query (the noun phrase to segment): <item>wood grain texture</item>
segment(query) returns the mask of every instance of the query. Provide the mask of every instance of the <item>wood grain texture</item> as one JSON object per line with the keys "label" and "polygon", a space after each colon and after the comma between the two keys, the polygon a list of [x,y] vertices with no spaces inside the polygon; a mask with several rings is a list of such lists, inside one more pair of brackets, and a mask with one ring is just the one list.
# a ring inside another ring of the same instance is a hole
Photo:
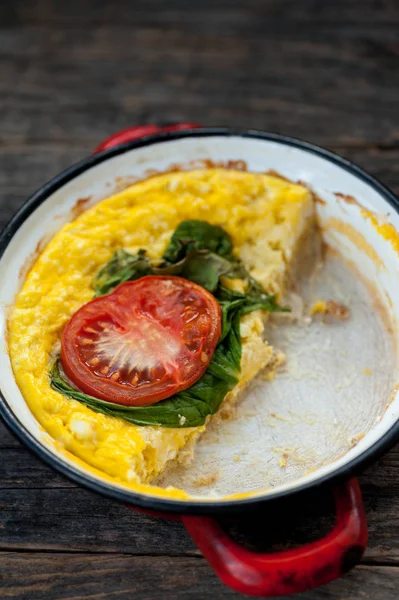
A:
{"label": "wood grain texture", "polygon": [[[1,549],[33,549],[46,551],[67,549],[72,552],[118,552],[122,547],[124,552],[135,554],[147,553],[156,554],[191,555],[197,552],[180,523],[155,519],[135,512],[83,489],[51,470],[20,446],[1,449],[0,480]],[[399,448],[396,448],[367,470],[361,479],[369,525],[370,539],[365,559],[368,563],[399,564],[399,539],[398,532],[399,500],[399,481],[397,475],[399,464]],[[326,492],[318,496],[311,495],[309,505],[306,497],[301,503],[296,502],[295,514],[290,516],[290,506],[282,506],[253,514],[248,518],[230,518],[229,525],[241,532],[241,537],[254,548],[266,550],[286,544],[297,544],[305,542],[328,530],[332,523],[332,511]]]}
{"label": "wood grain texture", "polygon": [[[229,125],[268,130],[302,138],[334,150],[371,172],[399,194],[399,5],[393,0],[338,0],[334,2],[283,0],[206,0],[196,3],[179,0],[67,0],[3,0],[0,4],[0,226],[4,225],[23,201],[51,177],[88,154],[104,138],[120,128],[135,124],[189,120],[212,126]],[[154,519],[132,511],[81,488],[48,468],[16,441],[0,423],[0,597],[22,600],[109,599],[239,598],[221,585],[208,567],[179,523]],[[362,565],[342,580],[298,597],[303,600],[395,600],[399,586],[399,449],[394,449],[360,476],[368,518],[371,539]],[[302,543],[326,531],[332,522],[331,502],[325,492],[308,501],[304,498],[292,508],[271,506],[269,512],[225,521],[234,535],[251,547],[266,550]]]}
{"label": "wood grain texture", "polygon": [[[0,553],[0,559],[2,566],[2,598],[18,598],[18,600],[44,600],[56,598],[60,600],[102,600],[107,599],[130,600],[135,597],[144,600],[164,600],[164,598],[202,600],[209,597],[213,600],[236,599],[250,597],[238,594],[227,588],[215,577],[202,557],[184,558],[160,557],[132,557],[121,554],[111,556],[94,554],[77,555],[30,553],[21,554],[9,553]],[[397,590],[396,569],[392,567],[367,567],[361,566],[344,578],[319,589],[316,596],[314,591],[303,593],[297,596],[298,600],[319,600],[348,599],[374,600],[378,598],[385,600],[397,600]]]}

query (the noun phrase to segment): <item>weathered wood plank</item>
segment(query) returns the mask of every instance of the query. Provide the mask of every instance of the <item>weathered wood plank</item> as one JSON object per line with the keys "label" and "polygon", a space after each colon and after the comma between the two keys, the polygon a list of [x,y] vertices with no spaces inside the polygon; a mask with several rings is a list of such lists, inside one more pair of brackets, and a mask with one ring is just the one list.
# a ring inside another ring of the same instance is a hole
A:
{"label": "weathered wood plank", "polygon": [[[202,558],[181,558],[129,557],[123,554],[117,555],[81,555],[29,553],[18,554],[12,553],[1,553],[0,558],[2,593],[2,598],[18,598],[18,600],[42,600],[46,598],[61,600],[101,600],[108,598],[147,600],[188,598],[198,600],[208,597],[218,600],[244,597],[227,588],[219,581]],[[313,600],[317,599],[374,600],[379,597],[388,600],[396,600],[399,581],[399,568],[391,567],[358,567],[344,578],[319,589],[304,593],[297,597],[301,600]]]}
{"label": "weathered wood plank", "polygon": [[318,8],[313,0],[298,3],[277,1],[215,4],[209,0],[200,5],[175,1],[172,6],[161,3],[127,3],[120,0],[112,11],[106,2],[96,4],[95,10],[90,9],[91,4],[72,0],[77,10],[62,8],[60,3],[37,2],[33,11],[23,2],[6,3],[0,23],[0,118],[3,122],[2,133],[8,144],[26,140],[34,144],[42,140],[57,141],[73,147],[80,140],[88,147],[109,133],[132,122],[195,120],[212,125],[237,125],[277,131],[327,145],[355,143],[360,141],[397,143],[399,138],[396,116],[399,51],[397,43],[398,10],[391,2],[363,2],[361,17],[353,2],[334,3],[334,10]]}
{"label": "weathered wood plank", "polygon": [[[103,498],[79,487],[62,476],[55,473],[22,447],[1,449],[0,478],[0,526],[2,533],[0,546],[4,549],[19,549],[117,552],[190,555],[196,551],[181,525],[174,522],[155,519],[130,511],[114,502]],[[246,543],[258,550],[267,550],[282,544],[300,544],[315,538],[331,526],[333,518],[327,493],[296,500],[294,515],[289,505],[269,507],[255,514],[251,512],[250,517],[232,517],[228,523]],[[399,481],[397,476],[399,463],[399,448],[396,448],[367,470],[361,478],[370,534],[370,539],[365,560],[385,563],[399,563]]]}
{"label": "weathered wood plank", "polygon": [[[353,0],[320,3],[316,0],[250,0],[244,2],[203,0],[199,3],[155,0],[113,0],[71,0],[67,3],[45,0],[5,0],[0,3],[0,226],[4,225],[21,203],[47,180],[91,151],[98,142],[120,128],[139,123],[189,120],[211,125],[233,125],[274,131],[303,138],[337,151],[370,171],[399,194],[399,133],[397,115],[399,80],[399,6],[391,0],[365,0],[360,4]],[[49,469],[19,444],[0,423],[0,548],[16,551],[0,554],[0,597],[22,600],[130,598],[239,598],[217,581],[179,523],[153,519],[86,491]],[[303,600],[392,600],[397,597],[399,570],[380,565],[399,564],[399,449],[393,450],[361,476],[371,538],[364,562],[381,566],[361,566],[343,580],[299,597]],[[233,519],[230,524],[240,538],[257,549],[313,539],[331,524],[332,516],[328,501],[317,496],[308,504],[296,505],[296,516],[272,509],[248,519]]]}
{"label": "weathered wood plank", "polygon": [[18,448],[20,445],[18,441],[15,436],[11,433],[0,419],[0,452],[4,448]]}
{"label": "weathered wood plank", "polygon": [[0,447],[1,456],[0,473],[0,490],[13,489],[39,489],[52,488],[77,487],[77,485],[65,477],[57,473],[51,468],[47,466],[24,447],[18,444],[14,447]]}
{"label": "weathered wood plank", "polygon": [[176,522],[153,518],[130,510],[126,507],[91,493],[82,488],[72,489],[33,489],[0,490],[0,526],[1,534],[0,545],[1,549],[66,550],[77,552],[123,552],[131,554],[178,555],[192,555],[198,552],[180,524]]}
{"label": "weathered wood plank", "polygon": [[[265,17],[265,31],[273,31],[272,25],[277,24],[284,30],[288,30],[296,24],[342,27],[354,32],[364,27],[389,26],[393,24],[392,19],[397,12],[396,4],[388,0],[365,0],[362,4],[362,11],[359,11],[356,0],[337,0],[334,5],[320,5],[317,0],[305,0],[300,3],[284,0],[249,0],[245,3],[228,0],[220,0],[216,8],[213,0],[205,0],[199,4],[186,3],[179,0],[170,0],[167,7],[162,0],[137,0],[127,3],[123,0],[115,0],[112,8],[106,0],[97,0],[94,13],[91,1],[70,0],[68,8],[62,3],[37,0],[33,5],[19,0],[12,2],[2,2],[0,16],[11,25],[28,23],[73,25],[78,26],[86,23],[90,20],[93,24],[126,26],[149,25],[191,26],[194,30],[207,28],[220,33],[230,33],[233,26],[242,34],[248,29],[250,34],[254,30],[259,33],[262,29],[258,22],[261,17]],[[217,28],[224,25],[225,30]],[[75,11],[75,6],[81,9]],[[117,10],[123,6],[124,10]]]}
{"label": "weathered wood plank", "polygon": [[[295,44],[289,53],[286,47],[276,48],[274,43],[263,45],[256,51],[246,50],[241,68],[232,71],[231,79],[220,85],[219,73],[230,66],[213,54],[204,55],[200,49],[209,46],[207,39],[190,48],[183,45],[180,52],[183,62],[180,68],[174,54],[164,57],[162,51],[151,60],[151,48],[158,47],[165,32],[160,31],[158,36],[150,36],[143,49],[145,76],[134,72],[137,56],[128,57],[127,73],[116,83],[112,63],[107,69],[101,60],[78,63],[68,68],[67,59],[40,68],[41,58],[23,67],[11,66],[1,70],[1,80],[20,80],[18,90],[7,100],[8,91],[0,86],[0,120],[4,123],[2,135],[7,137],[9,143],[17,143],[23,140],[35,144],[43,140],[56,140],[70,146],[82,141],[91,146],[114,131],[135,123],[191,120],[212,126],[226,125],[267,130],[303,138],[322,145],[351,144],[364,140],[374,143],[384,140],[395,144],[398,139],[398,129],[395,123],[397,96],[387,88],[381,103],[381,84],[368,72],[358,72],[359,56],[354,55],[352,69],[339,65],[326,67],[327,60],[308,72],[292,66],[299,51]],[[276,51],[284,55],[274,69],[270,66],[274,61],[263,61],[263,56],[273,55]],[[83,97],[79,82],[87,77],[93,84]],[[350,101],[345,93],[357,78],[364,84],[353,90]],[[293,81],[304,80],[300,90],[286,84],[287,79]],[[163,59],[173,66],[171,74],[162,70]],[[211,62],[215,65],[214,77],[210,76],[206,66]],[[311,54],[316,57],[324,51],[315,45]],[[284,64],[286,79],[280,80],[280,71]],[[58,68],[57,89],[54,89],[54,75]],[[259,64],[258,69],[249,70],[249,63]],[[73,36],[65,44],[69,54]],[[43,31],[37,33],[39,40],[45,35]],[[385,73],[386,79],[390,77],[390,67]],[[123,48],[127,47],[129,40],[126,36]],[[306,63],[307,57],[297,59]]]}

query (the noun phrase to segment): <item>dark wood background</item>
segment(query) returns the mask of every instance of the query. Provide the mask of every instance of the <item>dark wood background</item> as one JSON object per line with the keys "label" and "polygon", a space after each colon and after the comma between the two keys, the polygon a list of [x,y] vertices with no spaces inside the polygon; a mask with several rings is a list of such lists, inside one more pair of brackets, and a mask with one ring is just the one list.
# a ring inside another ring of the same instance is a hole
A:
{"label": "dark wood background", "polygon": [[[2,226],[31,193],[61,170],[88,153],[110,133],[133,124],[188,120],[210,125],[232,125],[257,128],[302,137],[336,151],[359,163],[399,193],[399,4],[394,0],[249,0],[243,1],[209,0],[130,1],[82,0],[1,0],[0,5],[0,220]],[[82,489],[50,470],[24,448],[0,424],[0,597],[35,600],[174,599],[239,598],[217,580],[179,523],[158,520],[135,513]],[[362,564],[342,580],[300,596],[304,600],[395,600],[399,594],[399,451],[394,449],[362,475],[361,482],[369,520],[370,542]],[[257,545],[307,540],[326,529],[331,521],[331,510],[322,497],[295,507],[272,518],[267,512],[241,524],[241,536]]]}

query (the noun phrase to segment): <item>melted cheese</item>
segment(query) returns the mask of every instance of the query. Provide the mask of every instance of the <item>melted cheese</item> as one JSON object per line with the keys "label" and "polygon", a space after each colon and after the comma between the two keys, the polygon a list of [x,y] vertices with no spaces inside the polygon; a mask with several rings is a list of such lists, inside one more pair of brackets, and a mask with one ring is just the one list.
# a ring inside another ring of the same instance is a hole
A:
{"label": "melted cheese", "polygon": [[[49,369],[64,326],[74,312],[94,295],[91,284],[95,274],[118,247],[134,252],[144,247],[152,258],[160,258],[176,226],[184,219],[201,219],[223,227],[232,235],[235,251],[253,275],[272,293],[282,294],[287,268],[295,254],[298,243],[313,219],[313,199],[307,188],[272,176],[219,169],[211,169],[161,175],[137,184],[95,205],[59,231],[44,250],[29,273],[16,301],[9,323],[9,350],[16,380],[32,412],[57,445],[107,478],[134,489],[143,491],[143,484],[149,482],[164,469],[166,463],[180,455],[189,456],[194,440],[206,427],[175,429],[136,426],[119,419],[97,413],[51,389],[49,381]],[[224,402],[222,411],[231,405],[247,382],[273,360],[272,349],[262,339],[264,315],[257,312],[244,317],[240,326],[243,345],[242,367],[240,381]],[[177,490],[162,490],[153,487],[153,493],[184,498],[184,492]]]}

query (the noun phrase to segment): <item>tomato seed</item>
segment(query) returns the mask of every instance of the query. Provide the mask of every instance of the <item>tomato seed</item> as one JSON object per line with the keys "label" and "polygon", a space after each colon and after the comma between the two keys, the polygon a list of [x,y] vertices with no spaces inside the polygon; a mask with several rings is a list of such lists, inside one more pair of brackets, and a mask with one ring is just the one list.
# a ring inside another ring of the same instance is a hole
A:
{"label": "tomato seed", "polygon": [[187,324],[191,322],[196,319],[199,315],[199,312],[187,311],[185,317],[186,315],[186,322]]}

